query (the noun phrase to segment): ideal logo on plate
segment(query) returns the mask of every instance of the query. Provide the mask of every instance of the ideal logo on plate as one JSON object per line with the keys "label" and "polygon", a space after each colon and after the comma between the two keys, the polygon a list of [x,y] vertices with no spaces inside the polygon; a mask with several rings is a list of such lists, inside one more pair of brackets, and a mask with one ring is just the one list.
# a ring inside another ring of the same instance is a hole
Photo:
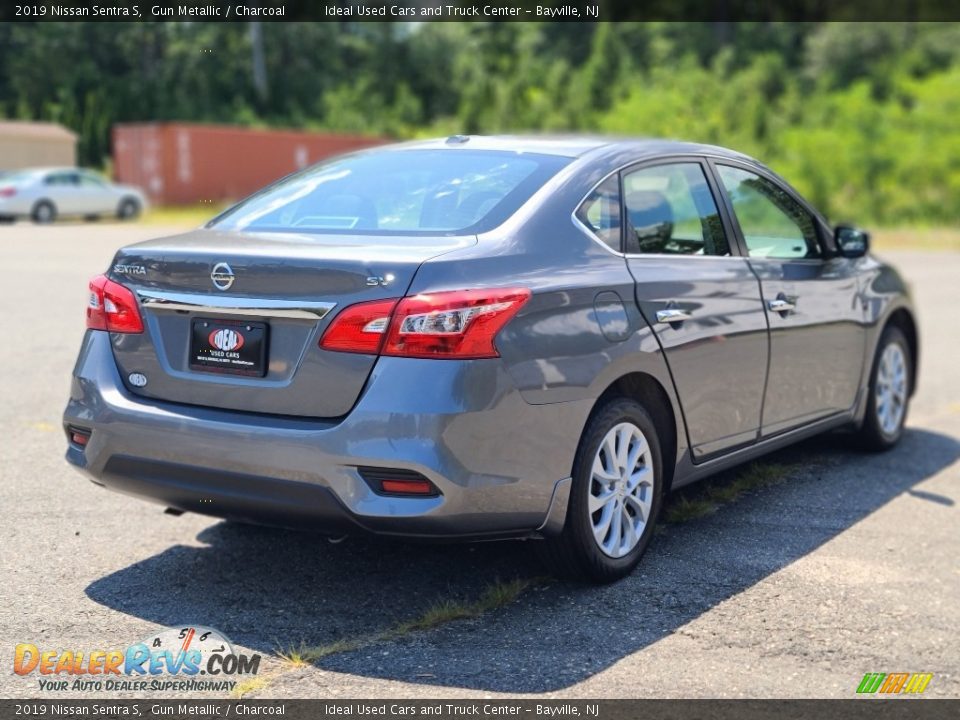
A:
{"label": "ideal logo on plate", "polygon": [[222,328],[212,332],[208,339],[210,346],[223,351],[236,351],[243,347],[244,343],[244,338],[242,334],[235,330],[228,328]]}

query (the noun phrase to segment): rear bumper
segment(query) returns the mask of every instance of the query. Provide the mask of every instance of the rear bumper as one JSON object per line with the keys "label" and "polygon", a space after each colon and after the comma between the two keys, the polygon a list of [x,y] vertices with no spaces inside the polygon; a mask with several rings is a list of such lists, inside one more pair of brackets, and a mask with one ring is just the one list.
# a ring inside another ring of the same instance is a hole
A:
{"label": "rear bumper", "polygon": [[[588,401],[540,405],[526,404],[497,361],[437,361],[381,357],[353,411],[339,420],[315,420],[219,410],[149,400],[129,394],[120,379],[107,332],[87,331],[74,373],[70,398],[63,423],[92,432],[86,446],[70,444],[66,459],[100,485],[182,510],[221,517],[337,534],[359,532],[442,538],[508,537],[559,531],[565,515],[570,470],[580,433],[591,407]],[[406,469],[423,474],[441,490],[438,497],[404,498],[376,494],[357,471],[358,466]]]}
{"label": "rear bumper", "polygon": [[21,200],[14,198],[12,199],[0,199],[0,217],[13,218],[30,216],[30,206]]}

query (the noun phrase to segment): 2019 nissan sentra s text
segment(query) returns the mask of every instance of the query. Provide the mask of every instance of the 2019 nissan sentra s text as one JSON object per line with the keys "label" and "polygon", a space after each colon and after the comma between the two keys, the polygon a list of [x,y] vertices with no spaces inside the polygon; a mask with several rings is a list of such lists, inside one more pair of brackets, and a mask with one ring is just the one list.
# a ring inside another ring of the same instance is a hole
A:
{"label": "2019 nissan sentra s text", "polygon": [[749,157],[720,148],[653,140],[456,138],[388,147],[335,159],[281,180],[192,232],[126,247],[90,286],[87,326],[64,419],[69,445],[67,459],[99,484],[180,510],[341,535],[361,532],[433,538],[541,537],[550,555],[569,573],[603,582],[621,577],[636,565],[650,538],[666,492],[734,464],[831,428],[853,429],[870,448],[888,449],[901,435],[917,367],[918,337],[907,291],[897,271],[868,255],[868,236],[855,228],[831,226],[783,180]]}

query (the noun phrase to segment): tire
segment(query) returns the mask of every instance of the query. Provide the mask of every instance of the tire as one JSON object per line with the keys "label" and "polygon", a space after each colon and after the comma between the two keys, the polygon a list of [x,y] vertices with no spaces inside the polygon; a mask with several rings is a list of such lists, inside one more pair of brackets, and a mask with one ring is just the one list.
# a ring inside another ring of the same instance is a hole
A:
{"label": "tire", "polygon": [[866,414],[859,435],[861,446],[872,451],[885,451],[895,446],[902,436],[910,399],[912,371],[910,346],[902,330],[895,326],[889,326],[884,329],[874,357],[870,378]]}
{"label": "tire", "polygon": [[140,203],[135,198],[126,198],[118,205],[117,216],[119,220],[132,220],[139,216],[141,209]]}
{"label": "tire", "polygon": [[[625,399],[616,399],[603,406],[588,422],[575,457],[571,490],[564,527],[560,535],[543,541],[541,550],[552,569],[565,578],[596,583],[609,583],[625,577],[637,566],[652,536],[662,503],[663,479],[661,450],[656,427],[649,413],[636,401]],[[645,441],[646,449],[641,448],[633,468],[637,472],[619,473],[621,461],[608,456],[615,455],[626,440],[628,461],[638,439]],[[615,534],[619,514],[620,538]],[[603,529],[606,516],[611,518],[606,530]],[[634,522],[629,526],[624,523],[628,517]],[[599,540],[595,535],[595,525],[601,535]],[[646,517],[641,526],[640,519],[645,511]],[[601,495],[611,498],[605,504]],[[591,499],[595,510],[590,513]],[[636,481],[631,491],[630,483]]]}
{"label": "tire", "polygon": [[41,200],[34,205],[31,213],[31,217],[34,222],[40,224],[48,224],[54,222],[57,216],[57,210],[53,203],[47,200]]}

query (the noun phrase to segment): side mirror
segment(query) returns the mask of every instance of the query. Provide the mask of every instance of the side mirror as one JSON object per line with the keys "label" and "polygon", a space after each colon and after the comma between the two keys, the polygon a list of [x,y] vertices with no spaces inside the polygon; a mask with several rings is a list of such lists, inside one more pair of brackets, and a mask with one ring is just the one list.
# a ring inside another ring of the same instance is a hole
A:
{"label": "side mirror", "polygon": [[836,227],[835,232],[835,242],[840,255],[847,258],[859,258],[864,256],[868,252],[870,236],[866,231],[850,226],[841,225]]}

